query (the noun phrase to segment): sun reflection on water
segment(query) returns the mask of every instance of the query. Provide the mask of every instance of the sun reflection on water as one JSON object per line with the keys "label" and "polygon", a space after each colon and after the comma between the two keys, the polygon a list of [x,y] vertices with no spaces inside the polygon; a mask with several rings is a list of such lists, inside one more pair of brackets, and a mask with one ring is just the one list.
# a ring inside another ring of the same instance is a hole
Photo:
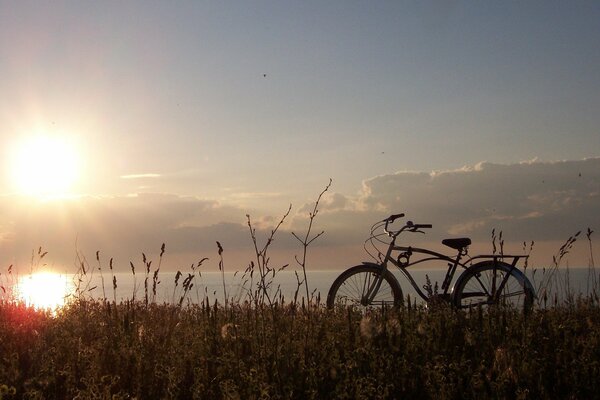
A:
{"label": "sun reflection on water", "polygon": [[66,276],[50,272],[41,272],[20,277],[16,289],[17,297],[28,305],[40,309],[46,309],[55,310],[65,305],[66,300],[73,291],[73,284]]}

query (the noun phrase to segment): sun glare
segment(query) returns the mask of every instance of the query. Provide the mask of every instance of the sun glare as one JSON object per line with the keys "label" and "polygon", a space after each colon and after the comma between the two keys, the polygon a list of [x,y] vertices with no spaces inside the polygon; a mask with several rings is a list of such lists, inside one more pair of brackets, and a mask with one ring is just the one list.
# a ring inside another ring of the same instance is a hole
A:
{"label": "sun glare", "polygon": [[67,297],[72,292],[72,284],[64,277],[66,276],[48,272],[37,273],[21,277],[18,282],[17,291],[17,297],[23,301],[28,305],[40,309],[49,309],[54,310],[64,305]]}
{"label": "sun glare", "polygon": [[32,136],[22,141],[11,154],[11,168],[12,180],[19,192],[28,195],[48,197],[67,195],[78,176],[78,164],[77,153],[71,143],[62,138],[45,136]]}

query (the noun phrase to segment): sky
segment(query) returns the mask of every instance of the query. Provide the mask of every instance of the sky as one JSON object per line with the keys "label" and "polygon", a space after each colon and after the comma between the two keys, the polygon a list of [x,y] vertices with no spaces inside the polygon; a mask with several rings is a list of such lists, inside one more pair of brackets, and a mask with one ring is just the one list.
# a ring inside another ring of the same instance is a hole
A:
{"label": "sky", "polygon": [[[304,233],[308,226],[308,213],[331,177],[333,182],[321,201],[313,232],[326,231],[309,250],[309,269],[339,269],[367,259],[362,246],[372,223],[390,214],[403,212],[413,221],[435,225],[427,235],[405,239],[434,246],[444,237],[472,237],[474,251],[490,252],[491,230],[502,231],[510,252],[521,252],[523,241],[537,243],[532,254],[540,267],[549,264],[563,241],[579,230],[600,229],[600,4],[596,2],[430,2],[376,1],[114,2],[0,1],[0,143],[3,159],[0,185],[0,270],[11,263],[25,270],[31,265],[31,252],[40,246],[49,252],[45,262],[58,269],[74,268],[78,252],[93,260],[96,250],[124,269],[144,252],[157,258],[162,242],[167,246],[165,268],[175,269],[209,256],[208,268],[217,268],[216,240],[222,242],[229,268],[243,270],[254,254],[246,217],[249,213],[261,244],[292,204],[273,245],[273,263],[292,264],[302,248],[290,232]],[[587,267],[589,252],[583,233],[569,263]],[[36,151],[22,143],[39,143]]]}

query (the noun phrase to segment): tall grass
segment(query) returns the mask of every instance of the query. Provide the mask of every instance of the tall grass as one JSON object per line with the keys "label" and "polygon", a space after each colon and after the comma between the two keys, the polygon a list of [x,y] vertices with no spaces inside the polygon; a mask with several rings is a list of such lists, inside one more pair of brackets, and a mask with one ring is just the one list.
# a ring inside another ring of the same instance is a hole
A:
{"label": "tall grass", "polygon": [[[229,301],[227,305],[209,301],[207,296],[200,302],[188,301],[195,279],[201,279],[200,267],[206,258],[190,266],[191,273],[177,272],[172,303],[156,304],[153,297],[136,297],[136,288],[127,301],[108,301],[106,293],[98,300],[90,299],[89,277],[94,271],[82,258],[79,292],[70,303],[54,314],[29,307],[14,299],[0,301],[0,399],[129,398],[222,398],[226,399],[269,398],[291,399],[320,398],[529,399],[600,398],[600,309],[595,289],[566,303],[552,303],[526,315],[507,308],[474,309],[459,311],[443,304],[427,308],[407,302],[405,307],[364,313],[348,308],[327,309],[317,302],[286,302],[280,297],[264,295],[265,302],[259,302],[261,291]],[[562,261],[575,243],[571,237],[559,250],[556,261]],[[143,254],[147,275],[159,283],[157,269],[152,272],[150,259]],[[15,272],[9,266],[0,276],[6,285]],[[588,230],[588,247],[592,250],[592,231]],[[553,291],[566,286],[553,282]],[[98,270],[102,269],[101,256],[97,254]],[[557,271],[563,266],[558,262],[552,265]],[[163,245],[158,260],[166,253]],[[551,276],[558,280],[561,275],[557,272]],[[590,261],[591,274],[595,265]]]}
{"label": "tall grass", "polygon": [[538,309],[527,315],[503,308],[462,312],[443,305],[426,309],[409,303],[406,307],[363,314],[351,309],[328,310],[316,304],[273,304],[229,303],[228,307],[205,300],[199,304],[147,304],[142,300],[128,300],[118,303],[79,297],[54,315],[14,302],[1,302],[0,307],[0,395],[2,399],[43,398],[52,399],[75,398],[339,398],[524,398],[598,398],[600,365],[600,310],[597,303],[581,301],[575,306]]}
{"label": "tall grass", "polygon": [[1,398],[234,398],[280,398],[284,399],[327,398],[524,398],[598,398],[600,391],[600,309],[583,304],[575,308],[556,308],[536,311],[528,316],[505,309],[455,311],[450,308],[438,307],[427,310],[412,306],[364,315],[350,309],[328,310],[319,306],[229,304],[228,308],[206,302],[183,307],[128,301],[117,304],[91,300],[78,300],[64,308],[55,316],[14,303],[0,305],[0,349],[2,356],[0,387],[7,387]]}
{"label": "tall grass", "polygon": [[[592,240],[593,231],[589,228],[587,228],[586,236],[588,244],[588,255],[587,278],[585,285],[585,290],[574,290],[572,286],[570,269],[567,256],[571,253],[582,231],[579,231],[569,237],[552,257],[552,263],[547,267],[537,268],[533,268],[531,276],[535,287],[537,298],[537,306],[542,308],[573,305],[578,302],[583,301],[592,302],[599,305],[600,281],[595,267]],[[529,249],[530,252],[533,246],[533,241]]]}
{"label": "tall grass", "polygon": [[[68,304],[54,313],[25,306],[11,291],[18,279],[11,265],[0,273],[0,399],[132,399],[206,399],[320,399],[324,398],[369,399],[421,398],[426,399],[600,399],[600,307],[590,228],[586,234],[589,253],[587,293],[574,297],[560,270],[580,234],[572,235],[554,256],[551,268],[532,271],[539,294],[537,308],[526,314],[504,307],[458,311],[443,303],[427,308],[410,302],[396,309],[359,311],[351,308],[326,309],[309,291],[306,273],[306,249],[321,233],[311,236],[312,222],[328,185],[318,197],[305,235],[294,235],[302,244],[303,257],[296,257],[302,277],[295,271],[298,283],[295,298],[285,300],[273,278],[288,265],[271,266],[268,250],[291,207],[261,245],[251,219],[246,217],[256,256],[243,273],[238,289],[227,291],[225,283],[225,249],[217,241],[217,253],[223,281],[224,302],[209,301],[208,293],[192,302],[191,295],[195,284],[201,282],[204,258],[175,274],[171,303],[157,304],[156,295],[165,248],[163,243],[154,269],[152,259],[142,252],[144,297],[140,297],[134,261],[128,263],[135,282],[130,298],[117,302],[118,284],[112,258],[108,262],[113,294],[104,281],[105,265],[98,251],[94,268],[79,253],[75,292]],[[101,275],[102,298],[91,298],[94,273]],[[492,232],[494,253],[504,254],[504,238]],[[46,253],[40,248],[32,254],[31,271],[42,263]],[[566,302],[558,302],[559,291],[566,293]],[[438,289],[428,281],[429,292],[436,293]],[[522,246],[530,254],[533,242]],[[299,302],[297,296],[302,288],[306,292]]]}
{"label": "tall grass", "polygon": [[313,296],[310,294],[307,276],[307,254],[309,246],[317,239],[324,234],[324,230],[317,234],[311,235],[314,221],[319,211],[319,204],[323,195],[328,191],[332,184],[332,180],[330,178],[329,182],[323,190],[318,196],[313,208],[309,213],[309,222],[308,227],[303,237],[298,236],[294,231],[292,235],[299,241],[302,246],[302,257],[294,256],[297,263],[301,268],[303,275],[303,281],[298,280],[299,285],[304,284],[306,291],[306,299],[310,302]]}

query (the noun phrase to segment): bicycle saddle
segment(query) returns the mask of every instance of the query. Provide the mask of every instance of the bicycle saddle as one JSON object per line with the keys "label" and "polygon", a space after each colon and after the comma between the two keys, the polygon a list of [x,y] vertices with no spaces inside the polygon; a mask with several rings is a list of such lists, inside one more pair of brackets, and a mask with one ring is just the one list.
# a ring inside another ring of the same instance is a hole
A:
{"label": "bicycle saddle", "polygon": [[454,238],[452,239],[446,239],[442,240],[442,244],[443,244],[451,248],[459,250],[466,247],[471,244],[471,239],[469,238]]}

